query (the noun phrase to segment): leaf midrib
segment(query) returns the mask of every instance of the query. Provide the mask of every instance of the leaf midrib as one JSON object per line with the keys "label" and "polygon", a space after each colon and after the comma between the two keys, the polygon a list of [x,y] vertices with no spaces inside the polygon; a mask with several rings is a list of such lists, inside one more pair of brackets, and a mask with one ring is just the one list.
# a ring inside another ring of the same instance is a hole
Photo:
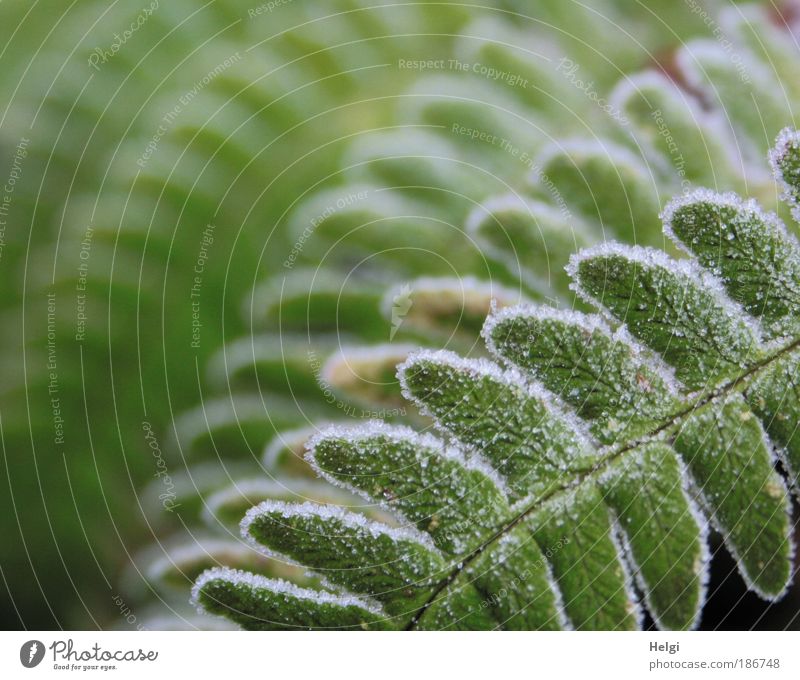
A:
{"label": "leaf midrib", "polygon": [[519,512],[473,550],[460,558],[458,564],[433,590],[429,598],[405,626],[406,630],[413,630],[441,593],[476,559],[495,543],[528,517],[552,501],[592,479],[600,476],[613,463],[629,452],[651,441],[668,430],[679,427],[685,418],[698,409],[723,395],[731,394],[747,385],[761,372],[767,369],[776,361],[800,347],[800,336],[770,354],[755,362],[736,377],[696,397],[663,421],[659,426],[652,429],[647,433],[614,449],[610,449],[594,467],[586,472],[576,474],[570,482],[545,494]]}

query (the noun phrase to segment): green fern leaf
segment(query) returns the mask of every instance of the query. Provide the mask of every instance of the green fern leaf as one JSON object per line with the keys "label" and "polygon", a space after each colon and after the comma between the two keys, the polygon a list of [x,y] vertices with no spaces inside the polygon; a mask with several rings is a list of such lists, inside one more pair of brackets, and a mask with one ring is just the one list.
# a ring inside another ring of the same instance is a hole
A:
{"label": "green fern leaf", "polygon": [[763,329],[770,338],[785,335],[796,329],[797,314],[800,309],[800,248],[776,216],[765,214],[754,201],[742,202],[733,194],[720,195],[701,190],[689,194],[670,204],[664,214],[666,230],[673,240],[721,279],[729,296],[744,307],[753,316],[760,319]]}
{"label": "green fern leaf", "polygon": [[457,555],[478,546],[482,537],[501,523],[508,514],[508,505],[496,473],[486,465],[473,460],[469,462],[457,450],[444,448],[434,437],[419,435],[409,429],[376,423],[360,430],[354,438],[350,428],[326,429],[310,443],[310,463],[320,474],[333,483],[355,491],[368,499],[382,499],[386,507],[431,535],[434,543],[443,551]]}
{"label": "green fern leaf", "polygon": [[267,578],[247,572],[225,568],[218,568],[205,572],[196,584],[193,598],[210,612],[226,616],[247,630],[269,630],[279,626],[294,628],[381,629],[388,627],[380,610],[356,598],[313,589],[301,588],[284,580]]}
{"label": "green fern leaf", "polygon": [[314,503],[291,504],[270,500],[252,508],[242,521],[242,532],[256,547],[264,549],[267,553],[301,563],[320,572],[327,582],[373,598],[382,604],[390,616],[403,616],[425,603],[429,588],[446,565],[428,535],[404,528],[399,529],[366,519],[360,514]]}

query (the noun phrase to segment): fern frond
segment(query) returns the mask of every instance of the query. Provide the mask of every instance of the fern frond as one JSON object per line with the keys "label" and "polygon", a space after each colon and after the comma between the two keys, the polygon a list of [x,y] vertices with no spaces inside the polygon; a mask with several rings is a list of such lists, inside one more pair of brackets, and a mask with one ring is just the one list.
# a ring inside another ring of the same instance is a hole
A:
{"label": "fern frond", "polygon": [[[575,291],[596,313],[560,310],[530,303],[493,310],[481,331],[493,360],[465,358],[446,350],[416,350],[397,368],[404,395],[431,419],[441,438],[381,423],[326,428],[307,442],[307,461],[318,474],[394,514],[402,529],[330,506],[269,500],[249,510],[242,523],[242,534],[260,550],[307,567],[328,583],[376,605],[382,624],[403,628],[635,629],[642,625],[644,605],[659,628],[696,628],[702,615],[709,558],[708,525],[717,530],[749,588],[765,599],[780,599],[791,581],[793,551],[788,484],[776,469],[775,450],[780,450],[790,485],[797,491],[798,445],[793,436],[799,422],[794,396],[800,351],[799,245],[777,217],[731,195],[698,189],[671,201],[662,213],[665,234],[689,256],[678,260],[657,249],[606,243],[573,254],[567,269]],[[243,599],[240,579],[214,573],[197,581],[195,602],[249,627],[309,626],[305,606],[295,619],[281,587],[262,582]],[[792,148],[783,133],[772,162],[790,170]],[[376,623],[365,607],[360,619],[367,627]],[[354,625],[349,615],[341,615],[342,627]]]}
{"label": "fern frond", "polygon": [[[133,92],[108,110],[92,88],[75,100],[85,80],[85,59],[67,69],[69,88],[59,79],[39,118],[57,131],[72,106],[71,129],[89,133],[104,113],[100,134],[128,126],[128,101],[158,93],[120,149],[101,200],[82,174],[61,220],[56,199],[51,200],[54,221],[63,237],[56,281],[60,291],[72,292],[74,257],[90,215],[96,229],[90,318],[104,319],[112,273],[114,301],[142,298],[142,315],[157,317],[166,303],[173,337],[166,342],[184,357],[185,325],[173,316],[185,291],[180,282],[165,300],[161,284],[167,263],[172,273],[191,266],[199,228],[214,216],[220,226],[242,224],[250,238],[237,252],[259,253],[267,224],[275,224],[265,256],[269,279],[260,281],[244,306],[245,327],[263,334],[222,346],[212,359],[206,403],[178,419],[175,443],[185,451],[221,459],[264,452],[267,475],[309,475],[301,453],[306,440],[328,422],[401,404],[396,380],[386,380],[385,390],[364,389],[373,370],[391,379],[390,358],[351,349],[362,342],[395,342],[447,347],[472,357],[486,352],[474,343],[489,299],[449,287],[440,297],[454,304],[437,307],[436,286],[421,286],[395,337],[390,337],[391,310],[380,310],[386,284],[393,285],[390,297],[421,275],[493,277],[514,288],[521,282],[529,299],[565,302],[569,295],[563,266],[574,251],[611,236],[653,245],[662,242],[655,207],[684,180],[750,192],[765,201],[775,191],[769,177],[749,162],[766,136],[752,140],[757,101],[737,100],[749,112],[730,123],[711,88],[688,91],[685,73],[658,55],[660,66],[675,79],[635,73],[647,56],[626,46],[625,30],[649,36],[648,49],[664,41],[661,19],[631,18],[623,3],[609,0],[567,13],[561,2],[509,3],[519,14],[487,8],[367,6],[359,0],[338,0],[334,8],[293,5],[272,20],[245,21],[181,69],[180,78],[164,83],[142,72]],[[745,62],[762,62],[787,73],[781,121],[790,121],[797,95],[791,76],[798,62],[789,33],[775,27],[763,8],[743,6],[748,21],[727,28]],[[470,73],[441,72],[433,79],[400,70],[363,69],[364,58],[378,38],[401,31],[409,36],[384,40],[378,64],[430,51],[430,40],[410,36],[423,25],[454,37],[437,41],[436,51],[527,78],[534,86],[522,87]],[[263,41],[266,23],[272,37],[237,68],[225,72],[162,141],[154,158],[140,173],[136,161],[162,115],[187,86],[247,41]],[[597,82],[600,95],[612,90],[617,79],[640,86],[640,94],[619,87],[620,99],[608,98],[631,122],[624,129],[556,67],[565,55],[580,65],[580,78]],[[86,150],[80,133],[55,141],[39,130],[31,156],[65,166]],[[247,255],[236,255],[229,270],[206,277],[207,290],[226,289],[226,299],[238,300],[252,281]],[[380,190],[376,210],[359,212],[359,200],[322,220],[312,238],[299,241],[312,219],[360,186]],[[230,489],[229,460],[218,460],[216,480],[181,496],[182,519],[200,518],[199,506],[206,494]],[[143,355],[148,408],[171,419],[160,392],[163,357]],[[194,364],[178,360],[168,365],[183,409],[193,396]],[[622,438],[648,432],[652,422],[628,428],[622,419],[598,427],[587,417],[591,437]],[[698,17],[660,2],[659,17],[671,12],[682,41],[705,29]],[[94,78],[116,87],[141,55],[133,48]],[[514,151],[452,133],[454,122],[508,137]],[[105,155],[119,140],[107,135],[89,147],[84,168],[105,169]],[[196,8],[177,1],[158,19],[159,39]],[[88,364],[92,356],[104,365],[107,339],[95,328],[85,353],[89,374],[106,375]],[[764,385],[762,410],[773,414],[772,429],[790,406]],[[324,26],[340,22],[339,7],[351,9],[341,31],[354,46],[332,45]],[[385,253],[386,238],[401,246],[410,242],[405,229],[441,252],[407,248]],[[221,2],[206,10],[228,21],[242,13],[235,3]],[[358,377],[346,371],[324,371],[349,355],[359,357]],[[52,262],[44,251],[36,259],[42,286],[49,287]],[[353,104],[365,91],[382,110],[367,115]],[[663,133],[666,128],[685,155],[684,174]],[[311,110],[331,113],[286,136]],[[44,329],[31,327],[27,336],[32,348],[41,347]],[[132,362],[130,375],[116,374],[119,385],[142,379]],[[176,32],[181,51],[193,52],[196,42]],[[720,62],[728,83],[736,83],[735,64]],[[200,15],[203,35],[217,31],[215,20]],[[68,307],[60,304],[59,328],[72,325]],[[655,397],[643,405],[657,422],[660,417]],[[599,10],[617,23],[596,29]],[[31,369],[45,381],[44,362],[33,362]],[[132,389],[129,410],[139,410],[139,395]],[[211,324],[203,347],[217,343]],[[190,481],[207,462],[191,463]],[[210,177],[237,178],[229,188]],[[178,366],[187,366],[186,381],[175,376]],[[170,523],[173,515],[161,511],[160,523]],[[259,473],[253,464],[238,479]],[[126,314],[134,303],[113,305]],[[745,138],[743,159],[735,141]],[[652,117],[654,107],[663,114],[663,123]],[[578,140],[558,150],[558,140]],[[162,507],[155,499],[147,516]],[[282,261],[292,253],[291,272]],[[318,426],[296,430],[312,419]],[[587,128],[597,140],[586,144]],[[348,353],[334,353],[341,341]],[[384,120],[383,107],[395,110]]]}

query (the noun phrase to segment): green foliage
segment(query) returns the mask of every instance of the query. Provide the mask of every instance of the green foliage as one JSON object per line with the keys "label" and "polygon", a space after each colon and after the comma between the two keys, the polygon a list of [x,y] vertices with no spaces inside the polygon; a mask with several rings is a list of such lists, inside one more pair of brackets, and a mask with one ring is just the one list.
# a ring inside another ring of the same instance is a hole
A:
{"label": "green foliage", "polygon": [[591,243],[592,239],[589,228],[583,223],[546,203],[530,200],[514,195],[508,195],[489,199],[471,213],[466,222],[466,232],[478,240],[484,253],[503,264],[514,277],[540,293],[546,294],[554,290],[566,290],[568,282],[563,269],[572,253],[577,249]]}
{"label": "green foliage", "polygon": [[[684,465],[663,442],[653,441],[636,448],[633,454],[611,465],[600,483],[605,501],[624,529],[628,558],[636,567],[635,577],[640,592],[644,593],[647,608],[661,629],[693,627],[698,623],[704,596],[704,566],[709,560],[703,521],[696,517],[691,499],[686,494]],[[683,584],[683,590],[676,589],[676,584]]]}
{"label": "green foliage", "polygon": [[366,519],[363,515],[313,503],[289,504],[278,501],[266,501],[248,511],[242,522],[242,532],[254,545],[263,547],[271,554],[301,563],[319,572],[326,581],[354,592],[370,596],[382,604],[389,615],[402,617],[422,606],[434,579],[444,568],[444,563],[427,535],[406,529],[399,529]]}
{"label": "green foliage", "polygon": [[[286,477],[313,475],[301,451],[318,427],[366,412],[393,418],[406,411],[393,371],[412,344],[449,348],[472,357],[486,353],[475,341],[493,297],[502,307],[529,300],[565,301],[569,294],[563,266],[575,250],[612,237],[661,244],[656,207],[685,180],[750,192],[764,200],[775,193],[769,177],[752,164],[758,150],[798,106],[797,55],[791,36],[761,7],[747,7],[718,17],[753,76],[765,64],[781,76],[782,102],[767,86],[737,97],[737,66],[727,57],[713,63],[725,94],[684,87],[692,67],[691,52],[672,66],[675,47],[709,31],[702,18],[676,2],[654,2],[639,13],[620,0],[598,0],[590,7],[554,0],[504,3],[502,7],[365,3],[357,0],[294,3],[252,19],[242,3],[223,0],[207,5],[171,0],[99,72],[86,65],[86,56],[134,16],[137,9],[88,0],[63,10],[2,2],[0,24],[14,26],[0,76],[9,95],[0,144],[11,151],[23,135],[32,141],[15,194],[12,219],[36,231],[8,228],[0,273],[6,294],[3,434],[15,496],[4,499],[5,575],[26,627],[63,627],[66,610],[90,626],[85,601],[101,626],[118,615],[107,599],[93,600],[101,574],[111,580],[131,545],[155,539],[163,568],[136,574],[139,612],[152,587],[171,586],[166,612],[179,611],[187,597],[174,586],[195,577],[205,558],[185,551],[197,529],[228,532],[247,508],[268,498],[353,505],[353,498],[287,484]],[[561,598],[546,564],[523,522],[468,564],[447,588],[456,589],[478,578],[481,592],[508,594],[500,599],[474,592],[464,599],[462,623],[446,597],[417,622],[420,627],[549,627],[566,625]],[[672,412],[672,403],[645,362],[618,367],[639,390],[572,406],[601,444],[645,435]],[[794,375],[791,361],[772,374],[765,368],[747,395],[785,459],[798,461],[781,385]],[[39,301],[56,291],[59,369],[68,434],[66,450],[53,446],[44,348],[48,331]],[[188,351],[193,310],[187,298],[202,234],[211,221],[217,225],[202,281],[203,346]],[[86,341],[73,341],[75,270],[89,223],[94,230],[87,298]],[[453,57],[515,76],[519,83],[446,68],[432,75],[396,67],[411,55]],[[137,162],[182,94],[238,51],[244,57],[213,80],[172,123],[143,168]],[[160,497],[168,487],[157,477],[140,431],[143,418],[160,434],[179,512],[165,512]],[[452,529],[463,509],[445,517],[435,546],[475,545],[475,535],[502,523],[505,499],[475,527]],[[240,569],[257,570],[228,534],[208,555]],[[505,139],[488,143],[453,131],[454,123]],[[56,565],[40,580],[42,593],[32,588],[31,564]],[[596,96],[609,99],[630,121],[626,125],[601,108]],[[634,72],[654,59],[673,79]],[[40,488],[46,502],[23,503],[19,488]],[[90,542],[99,569],[87,568],[86,551],[60,548]],[[263,557],[266,577],[287,578],[278,561]],[[372,519],[393,523],[376,508],[357,508]],[[487,499],[513,489],[481,485]],[[422,532],[424,513],[407,511]],[[163,535],[177,531],[184,540],[162,543]],[[736,103],[732,125],[721,104]],[[430,424],[408,407],[414,426]],[[506,587],[518,577],[534,590]],[[769,129],[757,126],[762,101]],[[628,341],[614,344],[623,363]],[[614,402],[617,419],[600,417]],[[388,341],[379,351],[357,345]],[[596,86],[594,99],[577,83]]]}
{"label": "green foliage", "polygon": [[[601,143],[576,138],[543,151],[537,165],[541,170],[533,174],[531,179],[534,184],[545,185],[551,183],[557,187],[569,207],[576,210],[583,219],[597,223],[604,234],[614,235],[627,242],[644,242],[652,245],[660,242],[657,220],[659,196],[653,190],[650,173],[644,161],[628,148],[608,141]],[[602,186],[615,200],[603,200],[597,189]]]}
{"label": "green foliage", "polygon": [[349,428],[342,428],[337,438],[335,430],[327,430],[325,435],[313,440],[309,462],[328,480],[374,499],[380,499],[386,507],[431,536],[434,543],[444,552],[456,555],[477,547],[483,535],[500,524],[508,512],[508,504],[495,474],[488,466],[468,461],[455,449],[443,449],[435,438],[416,434],[408,428],[387,426],[376,423],[355,436]]}
{"label": "green foliage", "polygon": [[800,250],[795,239],[788,234],[783,224],[773,215],[765,214],[754,201],[743,203],[733,194],[720,196],[712,193],[694,192],[678,201],[674,201],[665,217],[671,238],[723,281],[728,294],[751,315],[759,319],[767,339],[783,336],[797,330],[797,319],[793,313],[800,308],[800,291],[796,282],[800,279]]}
{"label": "green foliage", "polygon": [[800,375],[800,353],[796,348],[771,362],[757,375],[747,387],[744,393],[750,406],[763,422],[771,439],[777,446],[777,452],[796,492],[800,494],[800,435],[796,424],[800,421],[800,385],[797,380]]}
{"label": "green foliage", "polygon": [[676,377],[691,389],[701,389],[707,382],[735,375],[753,356],[756,349],[756,336],[752,327],[716,289],[715,282],[685,261],[671,260],[660,251],[605,245],[580,253],[570,264],[578,293],[591,303],[604,307],[611,316],[623,321],[633,336],[656,352],[674,368]]}
{"label": "green foliage", "polygon": [[[493,360],[463,358],[449,351],[418,350],[397,367],[402,390],[450,443],[400,427],[378,424],[324,429],[309,441],[307,461],[319,474],[393,513],[403,530],[328,506],[268,501],[246,513],[242,534],[384,609],[384,622],[402,628],[636,629],[642,625],[642,603],[660,629],[689,629],[698,625],[703,608],[709,558],[707,524],[717,530],[749,587],[764,599],[780,599],[791,581],[793,552],[787,483],[775,469],[774,447],[783,449],[790,484],[796,488],[798,413],[794,397],[799,337],[790,332],[800,311],[792,292],[799,284],[797,244],[776,216],[762,214],[755,204],[701,190],[674,199],[663,212],[665,233],[692,255],[680,261],[654,249],[606,243],[573,255],[568,267],[575,291],[601,315],[527,304],[492,310],[482,331]],[[241,604],[237,579],[214,579],[215,599],[201,576],[194,600],[210,611],[237,619],[223,604]],[[265,626],[307,625],[304,608],[298,621],[286,620],[287,607],[280,617],[262,621]],[[258,595],[276,608],[285,595],[267,585]],[[364,609],[361,623],[374,624]]]}
{"label": "green foliage", "polygon": [[726,545],[738,561],[740,573],[754,590],[766,598],[780,595],[783,585],[791,581],[792,573],[791,560],[792,552],[788,494],[781,478],[773,469],[774,460],[770,446],[761,425],[748,408],[740,394],[735,393],[715,400],[696,409],[685,419],[675,437],[674,446],[688,465],[693,481],[698,487],[700,501],[714,525],[723,535]]}
{"label": "green foliage", "polygon": [[800,135],[798,131],[787,128],[782,132],[777,141],[775,148],[771,151],[770,158],[771,164],[777,180],[783,191],[783,199],[790,205],[795,219],[800,221]]}
{"label": "green foliage", "polygon": [[558,413],[546,395],[527,386],[520,375],[500,373],[494,364],[484,360],[465,360],[449,352],[417,352],[398,368],[399,376],[407,398],[416,402],[423,410],[440,424],[444,432],[472,450],[479,451],[506,482],[510,499],[516,501],[530,495],[539,498],[549,494],[565,472],[576,473],[588,471],[596,462],[588,443],[572,421]]}
{"label": "green foliage", "polygon": [[285,581],[265,578],[246,572],[229,569],[215,569],[205,573],[197,583],[197,601],[210,612],[228,616],[246,630],[273,629],[276,624],[284,624],[287,628],[342,629],[354,628],[365,629],[380,629],[388,627],[382,614],[368,603],[354,598],[318,590],[304,589]]}
{"label": "green foliage", "polygon": [[602,443],[610,444],[619,439],[638,437],[655,428],[678,405],[677,395],[670,377],[642,356],[642,352],[622,330],[613,332],[601,317],[566,314],[554,308],[542,306],[525,310],[524,314],[510,312],[502,317],[503,335],[488,334],[487,341],[491,347],[521,369],[533,372],[552,394],[571,394],[570,402],[579,416],[589,423],[592,434]]}

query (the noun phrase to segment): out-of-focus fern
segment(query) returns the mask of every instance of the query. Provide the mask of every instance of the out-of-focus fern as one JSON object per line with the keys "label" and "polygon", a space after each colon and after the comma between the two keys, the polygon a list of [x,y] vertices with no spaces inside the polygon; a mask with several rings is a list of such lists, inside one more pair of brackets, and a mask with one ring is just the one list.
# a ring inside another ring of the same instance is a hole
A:
{"label": "out-of-focus fern", "polygon": [[[267,227],[278,222],[292,198],[336,168],[336,139],[382,119],[381,105],[361,102],[384,87],[374,73],[370,40],[423,21],[420,7],[366,13],[350,0],[326,4],[291,3],[272,15],[248,16],[253,3],[225,0],[204,5],[178,0],[162,2],[136,34],[109,58],[93,66],[88,59],[137,16],[142,8],[85,1],[59,9],[3,2],[0,22],[10,30],[2,55],[3,108],[0,147],[11,163],[19,139],[29,139],[9,213],[14,226],[4,230],[1,276],[4,286],[2,429],[13,495],[3,496],[4,533],[12,541],[1,565],[15,599],[4,600],[4,612],[19,611],[26,627],[45,628],[92,623],[114,614],[114,604],[95,584],[121,568],[121,558],[149,529],[136,514],[138,487],[157,473],[141,433],[144,419],[161,435],[169,427],[172,412],[200,400],[195,362],[186,360],[193,319],[189,302],[199,251],[203,245],[203,343],[193,352],[202,366],[226,332],[242,332],[237,307],[253,280]],[[54,443],[50,382],[56,372],[60,417],[66,425],[64,446]],[[432,29],[458,21],[464,10],[443,8],[427,15]],[[65,544],[80,544],[98,559],[96,573],[86,567],[86,551],[62,549]],[[334,46],[321,23],[341,27],[343,47]],[[40,564],[61,564],[35,587]],[[48,335],[55,340],[56,371],[49,368]],[[384,60],[399,57],[388,42],[381,50]],[[421,50],[419,40],[409,36],[404,45]],[[179,465],[170,461],[167,471],[179,479]],[[48,293],[55,299],[53,315],[47,314]],[[213,244],[203,234],[214,223]],[[286,241],[279,228],[274,241]]]}
{"label": "out-of-focus fern", "polygon": [[[493,360],[467,359],[448,351],[414,351],[397,371],[405,396],[429,416],[444,439],[381,423],[322,429],[308,444],[308,459],[317,474],[395,515],[395,526],[328,504],[267,499],[249,510],[240,524],[243,537],[259,551],[279,561],[302,565],[322,580],[316,590],[233,568],[213,568],[197,578],[193,598],[203,608],[248,628],[381,628],[632,629],[642,624],[637,590],[659,628],[695,628],[702,614],[708,565],[707,522],[720,533],[748,586],[763,598],[780,599],[793,577],[789,490],[774,466],[776,449],[791,486],[798,491],[800,452],[794,437],[799,421],[793,390],[800,367],[800,245],[776,216],[732,195],[697,189],[670,202],[662,213],[665,234],[690,257],[676,260],[660,250],[609,243],[577,252],[568,267],[574,290],[596,313],[568,312],[537,304],[510,307],[491,313],[482,331]],[[792,209],[797,206],[800,133],[785,131],[771,157]]]}

